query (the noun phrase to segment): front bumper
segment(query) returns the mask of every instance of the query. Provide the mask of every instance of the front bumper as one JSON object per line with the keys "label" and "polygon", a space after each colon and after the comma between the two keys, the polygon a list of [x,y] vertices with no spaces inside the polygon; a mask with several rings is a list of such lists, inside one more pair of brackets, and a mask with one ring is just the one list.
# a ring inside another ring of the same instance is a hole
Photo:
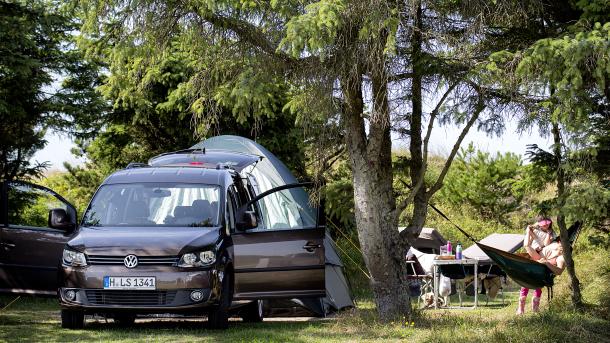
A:
{"label": "front bumper", "polygon": [[[84,267],[72,267],[62,266],[60,273],[60,287],[58,291],[61,308],[83,310],[87,312],[128,311],[142,313],[150,313],[161,312],[165,313],[184,312],[191,312],[216,304],[219,298],[222,273],[214,269],[188,269],[171,266],[148,266],[129,269],[122,266],[93,265]],[[115,290],[103,288],[103,281],[105,276],[122,277],[134,277],[139,276],[156,278],[156,290]],[[193,300],[190,294],[194,291],[200,291],[202,296],[200,300]],[[74,300],[67,296],[68,290],[75,291]]]}

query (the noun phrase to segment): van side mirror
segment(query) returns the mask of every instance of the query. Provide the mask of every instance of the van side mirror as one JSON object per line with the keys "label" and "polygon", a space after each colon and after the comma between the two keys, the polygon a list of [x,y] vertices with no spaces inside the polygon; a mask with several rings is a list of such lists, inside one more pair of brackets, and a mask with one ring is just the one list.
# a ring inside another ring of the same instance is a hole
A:
{"label": "van side mirror", "polygon": [[60,208],[58,209],[53,209],[49,211],[48,220],[48,227],[61,230],[68,232],[73,231],[76,227],[76,223],[66,211],[66,210]]}
{"label": "van side mirror", "polygon": [[256,228],[258,225],[257,219],[255,215],[252,211],[245,211],[240,219],[239,217],[237,223],[237,229],[241,231],[245,231],[251,229]]}

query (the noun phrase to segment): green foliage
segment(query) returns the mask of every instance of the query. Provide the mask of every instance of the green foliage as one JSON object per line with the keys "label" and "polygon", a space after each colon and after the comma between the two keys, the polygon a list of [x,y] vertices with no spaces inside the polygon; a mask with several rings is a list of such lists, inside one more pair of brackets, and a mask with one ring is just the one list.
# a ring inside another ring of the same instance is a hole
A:
{"label": "green foliage", "polygon": [[353,188],[351,172],[348,167],[346,162],[343,161],[330,172],[329,180],[325,186],[325,197],[326,205],[325,209],[327,217],[331,220],[336,223],[349,232],[355,232],[354,204],[353,201]]}
{"label": "green foliage", "polygon": [[[75,29],[75,21],[64,9],[62,1],[0,1],[0,123],[0,179],[26,178],[38,175],[47,167],[46,163],[29,163],[31,156],[46,144],[44,137],[47,128],[82,136],[86,136],[99,128],[100,110],[104,105],[94,93],[92,86],[98,79],[97,70],[82,59],[82,54],[74,48],[72,33]],[[61,86],[54,85],[53,80],[59,76],[63,79]]]}
{"label": "green foliage", "polygon": [[51,83],[51,73],[61,71],[64,57],[60,46],[65,37],[65,32],[68,28],[66,19],[58,14],[46,9],[42,1],[29,2],[2,2],[0,4],[0,123],[0,179],[12,179],[38,175],[46,166],[45,164],[30,165],[29,158],[46,143],[44,139],[46,119],[45,117],[52,102],[42,89]]}
{"label": "green foliage", "polygon": [[582,10],[582,17],[583,19],[593,23],[598,22],[602,23],[610,21],[610,3],[605,0],[575,0],[575,5],[578,9]]}
{"label": "green foliage", "polygon": [[[284,106],[286,99],[282,97],[286,92],[286,84],[279,80],[268,80],[251,68],[245,68],[234,80],[230,80],[218,87],[214,96],[214,100],[221,106],[225,108],[230,109],[235,119],[239,124],[246,125],[253,113],[257,115],[256,119],[267,117],[270,118],[277,116]],[[198,115],[203,116],[203,112],[199,111]]]}
{"label": "green foliage", "polygon": [[583,219],[590,223],[599,223],[610,216],[610,190],[603,187],[595,180],[580,180],[571,187],[565,199],[564,205],[561,209],[562,213],[567,217],[576,220]]}
{"label": "green foliage", "polygon": [[601,24],[597,23],[589,29],[577,31],[571,34],[556,38],[549,38],[540,40],[527,49],[516,70],[517,75],[531,82],[535,85],[546,87],[549,83],[553,87],[552,101],[541,103],[542,107],[548,107],[554,118],[562,118],[566,125],[576,128],[581,128],[579,124],[588,119],[588,115],[596,104],[592,102],[591,94],[604,94],[610,74],[610,23]]}
{"label": "green foliage", "polygon": [[461,149],[452,167],[440,192],[442,197],[455,207],[461,207],[466,203],[476,209],[481,216],[488,219],[495,219],[505,222],[507,214],[514,211],[519,207],[524,195],[523,187],[519,183],[522,172],[521,157],[511,153],[502,154],[498,153],[494,158],[489,153],[475,150],[472,143],[465,149]]}
{"label": "green foliage", "polygon": [[107,177],[108,173],[104,173],[100,168],[80,168],[74,167],[67,165],[67,172],[49,174],[42,180],[41,184],[55,191],[71,203],[77,210],[78,216],[82,216],[88,205],[91,198],[103,180]]}
{"label": "green foliage", "polygon": [[299,57],[305,50],[309,53],[318,54],[324,59],[324,52],[333,44],[340,29],[343,23],[343,14],[346,8],[344,1],[326,0],[322,0],[305,6],[303,14],[292,17],[286,24],[286,33],[280,44],[280,48],[285,48],[293,57]]}

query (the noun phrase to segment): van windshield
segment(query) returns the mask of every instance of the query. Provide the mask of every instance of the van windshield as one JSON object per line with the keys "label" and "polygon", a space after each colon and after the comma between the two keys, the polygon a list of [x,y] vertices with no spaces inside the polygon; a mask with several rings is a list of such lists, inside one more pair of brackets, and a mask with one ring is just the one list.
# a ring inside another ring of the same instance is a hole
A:
{"label": "van windshield", "polygon": [[220,193],[218,186],[194,184],[156,183],[141,183],[137,184],[111,184],[102,186],[96,194],[85,214],[82,226],[172,226],[211,227],[218,226]]}

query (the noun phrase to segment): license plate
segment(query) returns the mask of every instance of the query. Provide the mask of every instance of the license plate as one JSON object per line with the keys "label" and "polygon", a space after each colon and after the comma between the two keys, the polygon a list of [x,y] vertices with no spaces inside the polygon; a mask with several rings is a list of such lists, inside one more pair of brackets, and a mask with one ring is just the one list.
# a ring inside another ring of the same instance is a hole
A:
{"label": "license plate", "polygon": [[138,290],[156,290],[156,277],[119,277],[105,276],[103,280],[103,288],[106,289]]}

